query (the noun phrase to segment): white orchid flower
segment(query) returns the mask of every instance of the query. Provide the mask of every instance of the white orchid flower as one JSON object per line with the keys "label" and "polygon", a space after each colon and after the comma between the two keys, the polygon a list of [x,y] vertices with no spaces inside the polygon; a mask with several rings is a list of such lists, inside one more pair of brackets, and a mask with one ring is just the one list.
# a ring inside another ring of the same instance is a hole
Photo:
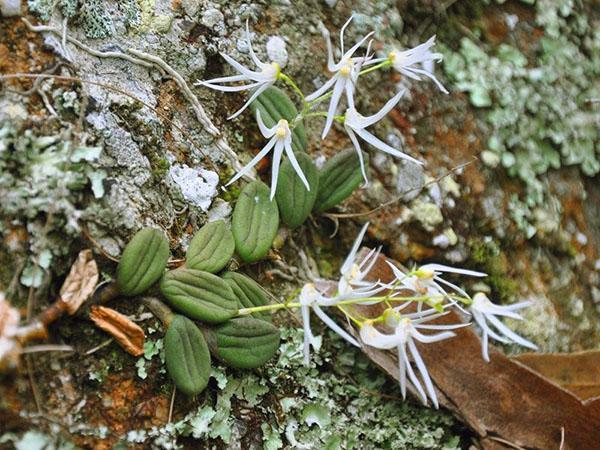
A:
{"label": "white orchid flower", "polygon": [[282,119],[270,129],[265,125],[260,114],[260,110],[257,110],[257,121],[260,130],[264,137],[270,140],[256,156],[229,181],[226,186],[231,184],[246,174],[263,158],[268,154],[274,146],[274,151],[272,159],[271,193],[270,198],[272,200],[276,192],[279,168],[284,150],[294,170],[309,191],[310,191],[310,186],[296,158],[291,146],[292,140],[292,134],[287,120]]}
{"label": "white orchid flower", "polygon": [[[488,275],[485,273],[438,264],[426,264],[412,271],[410,275],[405,273],[388,261],[388,264],[391,268],[394,274],[395,279],[399,282],[402,287],[410,289],[420,295],[433,297],[431,303],[440,303],[446,298],[454,305],[465,312],[455,300],[451,297],[447,291],[442,285],[449,287],[460,295],[466,298],[470,298],[467,292],[458,286],[445,280],[440,276],[444,273],[452,273],[476,277],[484,277]],[[423,304],[419,303],[419,311]]]}
{"label": "white orchid flower", "polygon": [[[336,299],[365,298],[369,297],[389,287],[378,282],[373,282],[365,281],[364,279],[377,261],[381,248],[373,249],[359,262],[356,261],[356,257],[369,224],[367,221],[356,238],[351,249],[344,262],[340,270],[341,277],[338,282],[338,290]],[[368,302],[363,304],[369,304]]]}
{"label": "white orchid flower", "polygon": [[322,134],[322,140],[326,137],[332,125],[338,105],[344,92],[349,106],[354,107],[354,86],[361,68],[366,62],[369,56],[361,57],[353,57],[354,53],[370,38],[373,32],[368,34],[352,47],[348,51],[344,52],[344,33],[346,28],[354,17],[352,15],[340,30],[340,48],[342,55],[339,62],[335,63],[333,57],[333,51],[330,36],[328,30],[323,27],[322,32],[327,44],[328,58],[327,69],[334,74],[326,83],[314,92],[306,97],[306,101],[310,102],[318,98],[331,89],[332,93],[327,113],[326,122]]}
{"label": "white orchid flower", "polygon": [[405,159],[417,164],[422,165],[423,163],[412,157],[392,147],[375,136],[365,129],[379,121],[389,113],[396,105],[404,94],[405,90],[399,92],[382,107],[379,112],[370,116],[363,116],[353,107],[349,107],[346,111],[344,117],[344,127],[357,152],[361,167],[361,171],[366,184],[368,182],[361,147],[357,137],[358,136],[379,150],[399,158]]}
{"label": "white orchid flower", "polygon": [[[222,57],[240,74],[236,75],[216,78],[204,81],[199,81],[197,84],[216,90],[227,92],[238,92],[247,90],[256,89],[244,105],[227,119],[232,120],[241,114],[255,99],[278,80],[281,74],[281,68],[279,64],[275,62],[265,63],[261,62],[256,55],[253,49],[247,20],[246,22],[246,38],[251,58],[259,71],[254,71],[245,67],[227,54],[221,53]],[[220,83],[243,82],[250,81],[253,83],[248,84],[229,86]]]}
{"label": "white orchid flower", "polygon": [[[536,345],[520,336],[514,332],[499,320],[497,316],[509,317],[518,320],[523,320],[523,317],[514,311],[530,306],[531,302],[526,301],[504,306],[497,305],[491,302],[487,296],[483,293],[478,293],[474,295],[472,304],[470,310],[476,322],[482,328],[482,355],[486,363],[490,361],[488,349],[488,337],[507,344],[515,343],[534,350],[538,348]],[[495,330],[488,325],[488,320]]]}
{"label": "white orchid flower", "polygon": [[448,94],[446,89],[437,79],[433,74],[433,64],[442,60],[444,56],[440,53],[434,53],[430,50],[435,44],[435,34],[426,42],[408,50],[392,50],[389,54],[387,58],[380,58],[372,61],[372,63],[376,63],[384,61],[387,59],[391,62],[394,69],[400,73],[414,80],[420,81],[422,76],[430,78],[443,93]]}
{"label": "white orchid flower", "polygon": [[[361,340],[367,345],[382,349],[391,349],[396,348],[398,352],[399,375],[402,397],[406,398],[407,374],[409,380],[420,396],[423,403],[427,405],[428,395],[436,409],[439,405],[434,387],[425,364],[415,344],[415,340],[422,343],[433,343],[453,337],[456,334],[449,330],[468,326],[468,324],[444,325],[432,325],[423,323],[443,315],[432,309],[421,313],[401,315],[395,311],[389,314],[385,324],[394,328],[394,332],[390,334],[385,334],[376,329],[372,323],[366,322],[360,329]],[[416,365],[423,383],[415,374],[408,358],[409,352]],[[423,334],[418,330],[444,330],[439,333],[429,335]]]}
{"label": "white orchid flower", "polygon": [[310,310],[311,308],[325,324],[336,333],[352,345],[360,347],[360,344],[348,333],[344,330],[322,310],[320,306],[334,306],[340,299],[329,299],[318,292],[314,284],[306,283],[301,291],[298,300],[301,305],[301,312],[303,324],[304,336],[304,345],[303,349],[304,357],[304,363],[308,365],[310,357],[310,346],[315,347],[315,339],[310,326]]}

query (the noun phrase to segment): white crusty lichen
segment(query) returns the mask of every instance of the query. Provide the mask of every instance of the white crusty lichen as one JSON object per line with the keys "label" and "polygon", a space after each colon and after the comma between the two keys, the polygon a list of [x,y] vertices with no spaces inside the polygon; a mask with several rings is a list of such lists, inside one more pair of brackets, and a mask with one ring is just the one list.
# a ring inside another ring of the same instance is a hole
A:
{"label": "white crusty lichen", "polygon": [[178,185],[185,200],[205,212],[208,211],[213,199],[217,194],[217,187],[219,180],[218,174],[212,171],[200,168],[194,168],[190,167],[185,164],[173,164],[169,170],[169,174],[173,181]]}

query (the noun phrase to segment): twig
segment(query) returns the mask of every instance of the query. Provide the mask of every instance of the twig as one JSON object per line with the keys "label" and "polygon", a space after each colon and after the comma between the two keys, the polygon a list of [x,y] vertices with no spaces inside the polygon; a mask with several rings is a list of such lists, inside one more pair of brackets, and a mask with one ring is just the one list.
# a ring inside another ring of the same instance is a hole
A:
{"label": "twig", "polygon": [[208,133],[216,139],[215,144],[219,150],[228,156],[232,164],[237,171],[241,170],[242,166],[239,162],[235,153],[227,143],[220,132],[207,115],[197,97],[191,90],[184,78],[174,69],[162,59],[158,56],[149,54],[129,47],[126,51],[143,60],[146,60],[159,67],[169,74],[179,86],[183,93],[190,103],[196,115],[197,120],[201,123]]}
{"label": "twig", "polygon": [[113,338],[108,338],[108,339],[104,341],[100,344],[85,352],[85,355],[90,355],[107,346],[113,341]]}
{"label": "twig", "polygon": [[62,38],[94,56],[101,58],[118,58],[123,59],[137,65],[140,65],[149,68],[153,68],[154,65],[146,61],[132,57],[124,53],[111,51],[105,52],[94,49],[90,47],[78,40],[68,35],[63,36],[63,30],[55,27],[44,25],[34,25],[25,18],[21,19],[25,23],[29,30],[40,33],[41,32],[50,32]]}
{"label": "twig", "polygon": [[449,170],[442,175],[420,186],[407,191],[401,195],[389,201],[384,203],[369,211],[357,213],[337,214],[334,213],[322,214],[330,219],[347,218],[353,218],[367,216],[404,199],[406,195],[412,192],[421,190],[424,188],[436,183],[455,172],[456,172],[473,163],[479,159],[474,156],[472,160],[461,164]]}
{"label": "twig", "polygon": [[66,345],[55,345],[49,344],[47,345],[37,345],[26,347],[22,349],[22,353],[25,354],[43,352],[49,352],[53,351],[60,352],[73,352],[76,350],[72,346]]}
{"label": "twig", "polygon": [[167,423],[171,423],[172,419],[172,416],[174,407],[174,403],[177,389],[175,385],[173,385],[173,390],[171,398],[168,416],[168,420]]}

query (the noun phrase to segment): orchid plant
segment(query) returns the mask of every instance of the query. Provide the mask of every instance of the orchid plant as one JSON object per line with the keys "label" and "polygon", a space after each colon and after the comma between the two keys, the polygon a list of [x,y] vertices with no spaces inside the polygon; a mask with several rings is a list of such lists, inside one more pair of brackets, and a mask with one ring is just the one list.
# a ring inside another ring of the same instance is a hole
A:
{"label": "orchid plant", "polygon": [[[488,338],[504,343],[514,343],[536,349],[534,344],[519,336],[499,320],[498,316],[523,319],[516,311],[528,305],[524,302],[506,306],[495,305],[481,292],[471,297],[464,289],[443,278],[446,274],[485,277],[485,273],[438,264],[427,264],[406,271],[386,260],[393,274],[392,282],[373,281],[369,274],[380,256],[380,249],[373,249],[359,258],[359,251],[368,226],[366,222],[341,267],[339,279],[334,282],[316,279],[308,282],[285,303],[264,305],[239,309],[240,316],[261,312],[296,308],[300,310],[304,333],[304,362],[309,364],[311,347],[316,348],[316,342],[311,326],[311,313],[315,314],[323,323],[351,345],[359,347],[363,345],[397,351],[401,395],[406,396],[407,386],[411,385],[424,404],[430,402],[437,408],[438,402],[434,386],[424,361],[419,352],[419,346],[446,340],[455,336],[454,330],[471,325],[470,316],[482,330],[482,355],[489,363]],[[390,67],[412,80],[430,79],[443,93],[449,93],[433,74],[433,65],[442,59],[441,54],[432,52],[436,36],[412,49],[391,51],[386,57],[375,58],[370,52],[373,32],[366,35],[347,50],[344,41],[345,32],[352,20],[351,16],[340,30],[339,60],[335,60],[329,30],[321,26],[327,49],[327,69],[332,75],[323,85],[306,96],[296,82],[276,62],[264,63],[256,55],[252,46],[249,27],[246,22],[246,36],[251,60],[256,66],[255,70],[245,67],[227,54],[221,55],[239,74],[198,82],[201,86],[225,92],[253,91],[248,100],[230,119],[237,117],[272,86],[280,82],[291,88],[302,102],[295,117],[281,118],[270,117],[274,123],[269,127],[261,115],[260,109],[256,109],[256,119],[260,132],[268,141],[259,153],[228,182],[233,183],[249,173],[252,168],[273,149],[270,201],[275,197],[279,178],[279,170],[284,152],[294,171],[309,192],[311,187],[294,152],[294,129],[311,117],[326,119],[320,138],[325,139],[335,122],[341,125],[357,153],[362,179],[368,184],[367,172],[359,138],[379,151],[418,164],[422,162],[391,146],[367,130],[386,116],[403,98],[404,90],[395,93],[377,113],[365,117],[357,110],[355,98],[360,78],[374,71]],[[431,323],[448,314],[455,307],[467,320],[453,324]],[[345,319],[347,327],[342,326],[327,312],[329,308]],[[380,305],[369,310],[383,311],[374,316],[365,316],[363,306]],[[321,111],[321,105],[328,101],[327,109]],[[360,56],[360,49],[366,45],[366,52]]]}
{"label": "orchid plant", "polygon": [[[247,174],[274,147],[271,175],[271,200],[275,195],[282,153],[284,149],[297,174],[310,191],[309,185],[291,150],[292,130],[305,120],[318,117],[326,119],[320,138],[325,139],[335,121],[342,125],[357,153],[364,182],[369,183],[358,136],[379,151],[419,164],[423,163],[388,144],[365,129],[383,119],[402,100],[405,90],[398,92],[375,114],[364,117],[355,107],[355,97],[360,77],[379,69],[391,67],[411,79],[420,80],[424,77],[431,79],[443,92],[448,93],[433,74],[433,63],[442,59],[441,55],[430,51],[435,42],[435,36],[413,49],[402,51],[392,50],[387,57],[376,58],[370,53],[372,32],[363,37],[349,49],[345,49],[344,34],[354,17],[350,17],[340,30],[339,61],[334,61],[334,51],[328,30],[321,25],[321,31],[326,42],[327,52],[327,69],[332,75],[323,85],[307,96],[290,75],[283,72],[279,64],[275,62],[265,63],[258,58],[252,46],[249,25],[246,21],[246,37],[250,57],[255,66],[254,70],[244,66],[227,54],[222,53],[222,57],[238,74],[197,82],[198,85],[225,92],[253,91],[251,95],[241,108],[228,118],[235,119],[270,87],[278,83],[286,85],[294,91],[302,102],[298,115],[292,121],[281,119],[274,128],[268,130],[257,112],[256,116],[257,124],[263,136],[269,140],[259,153],[230,180],[229,185]],[[360,49],[369,41],[365,54],[361,56],[357,55]],[[340,106],[345,101],[345,114],[339,114]],[[321,103],[329,102],[326,110],[321,110]]]}

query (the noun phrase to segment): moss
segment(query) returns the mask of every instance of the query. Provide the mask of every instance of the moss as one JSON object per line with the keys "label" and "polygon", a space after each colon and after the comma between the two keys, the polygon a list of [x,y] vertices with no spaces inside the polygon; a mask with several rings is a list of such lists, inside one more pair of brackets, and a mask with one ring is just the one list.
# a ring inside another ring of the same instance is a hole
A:
{"label": "moss", "polygon": [[471,257],[474,262],[477,263],[488,276],[485,280],[493,290],[495,297],[502,301],[506,301],[513,298],[518,292],[518,282],[509,277],[508,270],[508,259],[503,253],[499,244],[494,240],[482,238],[473,238],[468,241]]}

